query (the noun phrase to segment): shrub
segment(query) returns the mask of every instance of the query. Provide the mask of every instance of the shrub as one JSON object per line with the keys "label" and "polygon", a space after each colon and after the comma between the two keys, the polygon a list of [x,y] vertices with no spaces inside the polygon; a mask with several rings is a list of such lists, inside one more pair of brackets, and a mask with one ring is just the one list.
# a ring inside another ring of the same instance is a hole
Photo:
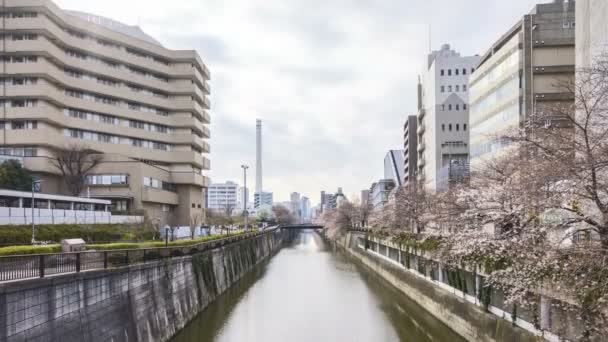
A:
{"label": "shrub", "polygon": [[[146,227],[142,225],[108,224],[83,225],[71,224],[61,224],[59,225],[36,225],[36,239],[42,241],[48,241],[59,243],[62,239],[71,238],[82,238],[88,243],[100,242],[123,241],[140,241],[151,240],[154,238],[160,238],[158,231],[152,228]],[[31,240],[31,226],[27,225],[5,225],[0,227],[0,245],[12,245],[29,244]]]}

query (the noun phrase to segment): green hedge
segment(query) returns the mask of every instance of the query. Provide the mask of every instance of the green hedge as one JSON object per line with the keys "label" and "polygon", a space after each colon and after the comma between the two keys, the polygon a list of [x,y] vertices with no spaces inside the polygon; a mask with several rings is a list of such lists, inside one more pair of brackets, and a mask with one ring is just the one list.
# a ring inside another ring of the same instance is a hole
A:
{"label": "green hedge", "polygon": [[54,253],[61,252],[61,245],[50,245],[36,246],[26,245],[24,246],[16,246],[4,247],[0,248],[0,256],[14,255],[37,254]]}
{"label": "green hedge", "polygon": [[[108,250],[129,249],[148,248],[152,248],[165,247],[165,242],[161,240],[159,241],[149,241],[138,243],[120,243],[100,244],[91,244],[87,245],[87,250]],[[222,238],[243,234],[242,230],[234,233],[219,235],[214,235],[202,237],[194,239],[172,241],[168,243],[169,247],[179,247],[188,246],[204,242],[215,240]]]}
{"label": "green hedge", "polygon": [[[100,242],[123,241],[142,241],[156,239],[160,238],[158,231],[151,228],[146,228],[142,225],[108,224],[82,225],[74,224],[63,224],[59,225],[36,225],[36,239],[39,241],[48,241],[59,243],[62,239],[73,238],[82,238],[88,243]],[[31,241],[31,226],[27,225],[5,225],[0,227],[0,245],[16,245],[29,244]]]}

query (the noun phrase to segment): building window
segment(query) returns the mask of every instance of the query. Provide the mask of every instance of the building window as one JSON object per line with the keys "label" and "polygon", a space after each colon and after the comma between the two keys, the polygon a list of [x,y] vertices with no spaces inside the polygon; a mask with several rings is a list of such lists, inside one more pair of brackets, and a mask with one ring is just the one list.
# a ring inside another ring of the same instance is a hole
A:
{"label": "building window", "polygon": [[455,75],[459,75],[459,70],[457,67],[455,70]]}
{"label": "building window", "polygon": [[442,124],[441,127],[442,127],[442,131],[445,131],[445,124]]}
{"label": "building window", "polygon": [[467,129],[467,125],[465,122],[463,125],[463,130],[466,131]]}
{"label": "building window", "polygon": [[458,92],[460,91],[460,86],[458,85],[455,86],[455,91]]}
{"label": "building window", "polygon": [[444,111],[445,111],[445,104],[442,104],[441,106],[441,110]]}
{"label": "building window", "polygon": [[452,110],[452,106],[450,103],[448,106],[448,110],[451,111]]}
{"label": "building window", "polygon": [[466,92],[467,90],[467,85],[465,84],[463,84],[462,87],[463,92]]}
{"label": "building window", "polygon": [[451,76],[452,74],[451,69],[448,69],[448,76]]}
{"label": "building window", "polygon": [[472,74],[475,70],[475,68],[471,68],[471,72]]}
{"label": "building window", "polygon": [[465,75],[467,74],[467,69],[465,68],[462,69],[462,74]]}
{"label": "building window", "polygon": [[445,72],[445,70],[443,69],[441,69],[440,74],[442,76],[444,76]]}
{"label": "building window", "polygon": [[196,204],[194,203],[192,203],[192,208],[196,208]]}
{"label": "building window", "polygon": [[91,185],[126,185],[128,184],[127,180],[128,176],[127,174],[96,174],[92,175],[88,175],[86,178],[86,184]]}
{"label": "building window", "polygon": [[459,131],[460,127],[460,125],[458,124],[456,124],[456,131]]}
{"label": "building window", "polygon": [[463,104],[463,110],[467,110],[467,104]]}
{"label": "building window", "polygon": [[460,105],[458,104],[457,103],[455,108],[456,110],[460,110]]}
{"label": "building window", "polygon": [[128,204],[127,200],[112,200],[111,203],[111,211],[116,212],[124,212],[128,211]]}
{"label": "building window", "polygon": [[448,128],[451,133],[452,129],[452,124],[449,124],[448,127]]}
{"label": "building window", "polygon": [[441,93],[444,93],[445,91],[445,86],[441,86],[440,89]]}
{"label": "building window", "polygon": [[448,87],[448,92],[452,92],[452,87],[450,84]]}
{"label": "building window", "polygon": [[164,212],[169,212],[170,210],[170,206],[166,204],[161,204],[161,211]]}

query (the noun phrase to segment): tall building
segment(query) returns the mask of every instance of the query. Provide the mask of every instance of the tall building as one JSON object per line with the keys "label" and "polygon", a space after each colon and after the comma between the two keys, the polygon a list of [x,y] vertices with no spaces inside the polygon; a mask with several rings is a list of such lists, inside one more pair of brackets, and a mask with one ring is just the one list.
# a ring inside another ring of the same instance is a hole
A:
{"label": "tall building", "polygon": [[86,13],[63,10],[48,0],[7,0],[3,2],[0,33],[3,49],[1,63],[3,77],[2,88],[3,120],[0,124],[0,153],[21,157],[25,167],[41,178],[45,192],[67,194],[68,190],[59,172],[49,162],[59,151],[76,145],[102,154],[102,161],[87,178],[88,191],[91,197],[111,200],[112,210],[122,212],[146,212],[150,218],[163,224],[189,225],[191,215],[202,213],[204,188],[210,183],[203,170],[209,170],[210,162],[204,155],[209,154],[209,98],[209,71],[195,50],[169,50],[136,26],[131,26],[106,18]]}
{"label": "tall building", "polygon": [[411,181],[414,182],[416,178],[417,170],[417,117],[414,115],[409,115],[404,125],[404,139],[403,162],[403,185],[408,185]]}
{"label": "tall building", "polygon": [[310,204],[310,200],[307,196],[302,196],[300,200],[300,205],[301,219],[303,223],[311,222],[312,218],[311,216],[312,216]]}
{"label": "tall building", "polygon": [[401,187],[404,179],[403,171],[404,159],[404,150],[389,150],[385,156],[384,161],[384,179],[392,179],[396,185],[396,186]]}
{"label": "tall building", "polygon": [[608,53],[608,19],[608,2],[604,0],[577,0],[575,6],[575,13],[576,21],[575,30],[576,67],[581,68],[590,67],[597,58],[602,54]]}
{"label": "tall building", "polygon": [[360,200],[360,204],[363,206],[367,204],[371,204],[370,191],[371,190],[363,190],[361,191]]}
{"label": "tall building", "polygon": [[302,216],[301,209],[301,205],[300,200],[301,202],[301,197],[300,193],[296,192],[292,192],[290,196],[290,204],[289,206],[291,211],[296,217],[297,218],[301,218]]}
{"label": "tall building", "polygon": [[232,215],[236,212],[242,212],[242,207],[238,208],[238,193],[241,188],[236,183],[229,181],[222,183],[214,183],[210,184],[207,190],[207,208],[217,212],[225,212],[230,211]]}
{"label": "tall building", "polygon": [[574,2],[556,1],[552,3],[536,5],[530,14],[525,15],[497,41],[493,44],[482,58],[476,70],[470,78],[470,89],[471,111],[470,117],[471,135],[471,169],[476,169],[489,157],[498,156],[509,143],[499,136],[508,130],[519,127],[531,116],[556,103],[572,101],[574,96],[559,85],[561,81],[570,81],[574,75],[575,12]]}
{"label": "tall building", "polygon": [[419,181],[430,190],[438,190],[446,180],[439,176],[445,173],[441,169],[449,169],[454,162],[466,163],[469,156],[469,133],[468,129],[469,113],[468,78],[473,71],[479,60],[479,56],[462,56],[445,43],[439,51],[434,51],[427,56],[427,64],[418,87],[418,94],[419,104],[417,133],[418,153],[417,164]]}

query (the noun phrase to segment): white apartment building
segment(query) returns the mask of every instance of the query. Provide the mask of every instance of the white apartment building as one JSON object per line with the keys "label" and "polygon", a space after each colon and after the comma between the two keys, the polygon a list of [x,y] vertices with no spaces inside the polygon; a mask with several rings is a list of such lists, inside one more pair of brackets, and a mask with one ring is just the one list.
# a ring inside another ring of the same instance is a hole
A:
{"label": "white apartment building", "polygon": [[209,187],[207,193],[207,208],[214,211],[220,212],[224,212],[227,210],[232,210],[233,212],[238,212],[237,201],[239,187],[236,183],[229,181],[222,183],[212,183]]}
{"label": "white apartment building", "polygon": [[442,179],[451,175],[450,169],[453,164],[466,164],[469,156],[469,138],[468,121],[469,109],[468,86],[469,75],[473,72],[479,60],[478,56],[462,56],[445,43],[439,51],[434,51],[429,54],[426,66],[418,90],[419,107],[418,114],[418,178],[430,190],[440,190],[449,179]]}
{"label": "white apartment building", "polygon": [[591,66],[598,57],[603,54],[608,53],[608,19],[608,2],[604,0],[577,0],[575,13],[576,19],[576,48],[576,68],[582,68]]}

